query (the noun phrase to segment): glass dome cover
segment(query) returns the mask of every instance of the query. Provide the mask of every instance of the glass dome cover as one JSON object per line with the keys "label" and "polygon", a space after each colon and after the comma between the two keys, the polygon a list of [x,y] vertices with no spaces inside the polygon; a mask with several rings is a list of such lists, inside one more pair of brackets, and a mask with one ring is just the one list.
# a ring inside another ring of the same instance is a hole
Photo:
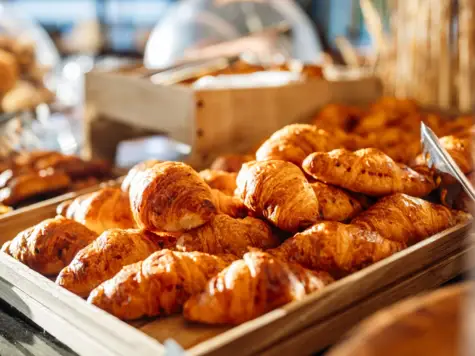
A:
{"label": "glass dome cover", "polygon": [[[270,28],[284,24],[288,25],[291,32],[290,39],[280,37],[272,46],[275,53],[312,63],[320,61],[321,46],[311,22],[300,7],[294,1],[288,0],[185,0],[175,5],[157,25],[152,32],[146,46],[144,61],[146,66],[150,68],[161,68],[171,65],[180,59],[189,58],[190,52],[197,53],[204,47],[238,39],[253,33],[257,33]],[[246,43],[244,48],[251,45]]]}

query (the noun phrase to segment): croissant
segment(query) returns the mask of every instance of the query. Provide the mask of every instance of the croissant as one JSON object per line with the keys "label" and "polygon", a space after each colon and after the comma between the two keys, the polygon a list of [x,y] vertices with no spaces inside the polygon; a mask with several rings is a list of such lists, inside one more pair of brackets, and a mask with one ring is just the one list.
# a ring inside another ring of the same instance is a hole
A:
{"label": "croissant", "polygon": [[69,176],[63,173],[46,170],[48,171],[34,172],[21,175],[10,180],[4,188],[0,189],[0,203],[12,206],[16,205],[29,198],[42,194],[65,191],[71,183]]}
{"label": "croissant", "polygon": [[[470,173],[473,169],[473,163],[471,142],[471,138],[460,138],[453,136],[445,136],[439,139],[440,144],[446,149],[447,153],[451,156],[464,174]],[[416,158],[415,163],[416,165],[420,165],[427,164],[427,158],[422,154]]]}
{"label": "croissant", "polygon": [[425,174],[417,172],[402,164],[398,164],[378,149],[367,148],[353,152],[342,149],[338,149],[327,153],[317,152],[308,156],[303,163],[303,169],[311,176],[320,181],[347,189],[354,192],[358,192],[372,196],[382,196],[400,192],[419,197],[427,195],[437,187],[433,177],[429,172]]}
{"label": "croissant", "polygon": [[329,151],[338,147],[334,138],[325,131],[320,129],[313,125],[303,124],[291,124],[277,131],[266,141],[260,146],[256,153],[256,158],[258,161],[271,160],[281,160],[290,162],[300,166],[305,158],[312,152],[324,152]]}
{"label": "croissant", "polygon": [[317,224],[287,240],[278,247],[267,252],[285,261],[297,263],[307,268],[315,270],[323,270],[338,278],[359,270],[369,265],[385,258],[405,248],[404,243],[387,240],[380,236],[377,232],[366,230],[357,225],[351,224],[347,225],[337,222],[328,221]]}
{"label": "croissant", "polygon": [[111,228],[118,228],[127,229],[136,227],[131,211],[129,199],[127,194],[123,192],[118,188],[106,187],[96,192],[76,198],[74,202],[65,202],[59,205],[57,209],[57,213],[80,222],[92,230],[99,234]]}
{"label": "croissant", "polygon": [[97,176],[101,177],[110,175],[111,171],[111,167],[107,162],[99,160],[85,161],[76,156],[59,154],[55,155],[48,155],[37,159],[34,163],[34,168],[37,170],[41,170],[50,168],[59,171],[63,172],[72,178],[75,179],[91,176]]}
{"label": "croissant", "polygon": [[146,231],[134,230],[111,229],[103,233],[95,240],[90,244],[78,252],[70,264],[61,270],[56,280],[57,284],[82,297],[87,297],[91,291],[103,282],[111,278],[125,266],[143,260],[153,253],[166,245],[166,240]]}
{"label": "croissant", "polygon": [[181,234],[177,241],[176,246],[176,250],[189,252],[194,251],[199,251],[214,254],[221,254],[228,253],[240,256],[247,252],[249,247],[264,249],[275,247],[279,244],[278,238],[273,235],[270,227],[264,222],[256,218],[248,217],[241,219],[235,219],[228,216],[220,214],[215,216],[205,225]]}
{"label": "croissant", "polygon": [[461,212],[454,212],[442,205],[430,203],[422,199],[416,198],[403,194],[395,194],[381,199],[367,210],[363,212],[352,220],[352,224],[358,225],[367,230],[375,231],[388,240],[397,241],[406,244],[413,244],[457,224],[463,217]]}
{"label": "croissant", "polygon": [[61,217],[57,217],[52,219],[48,219],[19,233],[14,239],[5,243],[2,247],[2,251],[28,266],[32,269],[44,275],[50,276],[58,274],[62,268],[70,263],[78,251],[93,241],[97,236],[97,234],[80,224],[72,220]]}
{"label": "croissant", "polygon": [[263,216],[280,229],[291,232],[295,232],[316,222],[319,217],[318,210],[318,201],[311,186],[300,169],[292,163],[275,160],[255,161],[244,164],[238,176],[236,193],[243,201],[246,207],[259,216]]}
{"label": "croissant", "polygon": [[340,221],[345,221],[352,218],[364,209],[360,201],[350,193],[342,189],[319,182],[311,183],[319,204],[319,211],[320,215],[323,220]]}
{"label": "croissant", "polygon": [[325,130],[332,129],[336,127],[348,132],[350,132],[358,122],[361,117],[363,117],[364,113],[362,109],[355,106],[346,106],[338,104],[329,104],[324,107],[317,115],[312,122],[317,126]]}
{"label": "croissant", "polygon": [[207,169],[198,173],[203,179],[211,188],[219,190],[224,193],[231,196],[233,195],[236,188],[236,183],[237,173],[232,173],[221,171]]}
{"label": "croissant", "polygon": [[154,253],[144,260],[125,267],[111,279],[106,281],[93,290],[89,296],[88,302],[93,304],[119,318],[125,320],[137,319],[145,316],[149,317],[167,315],[180,312],[185,302],[189,297],[202,291],[206,286],[207,281],[237,258],[230,255],[220,257],[198,252],[178,252],[165,249]]}
{"label": "croissant", "polygon": [[147,169],[152,167],[157,164],[164,162],[158,160],[150,159],[137,164],[129,170],[126,176],[122,182],[121,185],[122,192],[123,191],[128,193],[132,184],[133,181],[143,172]]}
{"label": "croissant", "polygon": [[251,155],[242,155],[230,154],[226,155],[219,156],[214,160],[210,167],[211,170],[222,171],[233,173],[238,173],[244,163],[254,160],[254,157]]}
{"label": "croissant", "polygon": [[248,210],[241,199],[237,197],[229,196],[216,189],[212,189],[212,201],[216,208],[217,214],[225,214],[230,216],[234,218],[245,218],[248,214]]}
{"label": "croissant", "polygon": [[239,324],[255,318],[272,310],[293,301],[302,299],[305,295],[321,289],[334,280],[326,273],[310,271],[298,265],[285,263],[264,252],[253,251],[245,254],[243,259],[234,262],[211,279],[203,292],[192,297],[184,304],[184,314],[185,318],[192,321],[210,324]]}
{"label": "croissant", "polygon": [[136,179],[132,183],[129,194],[133,214],[139,227],[158,232],[169,231],[169,232],[187,230],[203,225],[216,213],[216,208],[213,203],[213,197],[211,189],[191,167],[183,163],[177,162],[163,162],[146,170]]}

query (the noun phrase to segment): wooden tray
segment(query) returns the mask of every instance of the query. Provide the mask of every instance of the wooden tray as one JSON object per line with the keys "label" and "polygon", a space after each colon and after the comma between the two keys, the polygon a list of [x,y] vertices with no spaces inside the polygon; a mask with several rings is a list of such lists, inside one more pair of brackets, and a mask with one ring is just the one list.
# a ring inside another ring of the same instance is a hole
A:
{"label": "wooden tray", "polygon": [[[334,342],[356,322],[380,308],[407,296],[439,285],[461,273],[470,266],[462,262],[464,257],[474,249],[474,237],[468,233],[472,223],[465,223],[428,238],[420,243],[333,284],[322,291],[308,296],[304,300],[286,305],[252,321],[233,328],[225,327],[209,327],[185,322],[181,316],[137,321],[129,324],[123,322],[93,306],[8,256],[0,253],[0,296],[28,318],[80,354],[95,355],[157,355],[165,353],[172,339],[191,355],[249,355],[258,353],[272,355],[298,351],[304,354],[319,350]],[[54,215],[57,202],[40,205],[27,211],[14,213],[0,221],[0,243],[12,238],[20,231]]]}
{"label": "wooden tray", "polygon": [[401,355],[410,356],[422,355],[445,356],[467,355],[472,354],[468,350],[474,351],[474,345],[473,340],[464,338],[473,337],[475,329],[475,309],[473,305],[475,286],[474,282],[467,282],[408,299],[379,312],[362,323],[351,333],[351,337],[333,350],[328,356],[349,356],[378,355],[397,356]]}

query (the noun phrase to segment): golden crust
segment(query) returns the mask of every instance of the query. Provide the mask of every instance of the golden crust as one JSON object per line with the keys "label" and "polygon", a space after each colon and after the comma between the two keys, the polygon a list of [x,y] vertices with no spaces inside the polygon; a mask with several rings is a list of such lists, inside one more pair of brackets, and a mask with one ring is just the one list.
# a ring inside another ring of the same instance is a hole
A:
{"label": "golden crust", "polygon": [[316,222],[319,218],[318,209],[318,202],[314,192],[301,170],[293,164],[285,161],[271,160],[267,161],[255,161],[244,164],[238,176],[236,193],[243,201],[246,207],[257,215],[262,216],[279,228],[286,231],[295,232]]}
{"label": "golden crust", "polygon": [[342,149],[338,149],[327,153],[317,152],[308,156],[303,163],[303,170],[314,178],[325,183],[335,185],[356,192],[372,196],[382,196],[400,192],[419,197],[427,195],[437,187],[432,175],[428,172],[419,173],[402,164],[398,164],[378,149],[367,148],[353,152]]}
{"label": "golden crust", "polygon": [[129,194],[133,214],[138,226],[155,232],[170,231],[168,232],[187,230],[203,225],[216,213],[216,208],[213,203],[213,198],[211,189],[193,169],[184,163],[176,162],[166,162],[155,165],[144,171],[138,178],[133,181]]}
{"label": "golden crust", "polygon": [[124,192],[128,193],[132,184],[133,181],[142,173],[147,169],[152,167],[156,165],[157,164],[161,163],[164,161],[154,160],[156,159],[151,159],[139,163],[130,169],[121,184],[121,188]]}
{"label": "golden crust", "polygon": [[56,280],[57,284],[82,297],[87,297],[91,291],[103,282],[111,278],[125,266],[143,260],[162,247],[166,245],[166,241],[160,237],[148,232],[137,230],[130,230],[112,229],[103,233],[99,237],[86,247],[79,251],[69,265],[60,272]]}
{"label": "golden crust", "polygon": [[61,217],[57,217],[52,219],[48,219],[34,226],[19,233],[13,240],[6,243],[2,246],[2,251],[28,266],[32,269],[44,275],[56,275],[67,265],[71,262],[77,252],[93,241],[97,236],[97,234],[78,223],[72,220]]}
{"label": "golden crust", "polygon": [[416,198],[403,194],[395,194],[390,196],[382,198],[375,204],[352,220],[352,224],[356,224],[367,230],[375,231],[385,238],[390,240],[397,241],[407,244],[413,244],[455,225],[459,222],[460,217],[460,213],[456,213],[441,205],[428,202],[422,199]]}
{"label": "golden crust", "polygon": [[136,227],[131,211],[129,199],[127,194],[123,192],[118,188],[106,187],[96,192],[76,198],[74,202],[66,202],[58,206],[57,213],[80,222],[92,230],[99,234],[109,229],[116,228],[128,229]]}
{"label": "golden crust", "polygon": [[111,279],[103,283],[93,290],[87,301],[119,318],[125,320],[137,319],[146,316],[150,317],[168,315],[180,312],[184,303],[191,295],[201,292],[205,287],[208,280],[223,269],[236,258],[230,255],[220,257],[198,252],[178,252],[165,249],[154,253],[142,261],[125,267]]}
{"label": "golden crust", "polygon": [[210,324],[239,324],[257,317],[292,301],[299,300],[308,294],[321,289],[333,281],[327,273],[307,270],[298,265],[285,263],[264,252],[253,251],[244,255],[243,259],[234,262],[210,280],[206,288],[203,292],[192,297],[184,305],[184,315],[187,320]]}
{"label": "golden crust", "polygon": [[263,143],[256,153],[256,158],[258,161],[273,160],[280,160],[290,162],[300,166],[303,160],[312,152],[326,152],[338,147],[340,143],[335,143],[335,139],[329,135],[326,131],[320,129],[313,125],[303,124],[291,124],[275,132],[268,140]]}
{"label": "golden crust", "polygon": [[300,264],[308,269],[327,271],[335,277],[341,277],[356,271],[385,258],[405,248],[405,244],[384,239],[376,232],[366,230],[357,225],[351,224],[347,225],[337,222],[324,222],[317,224],[285,241],[282,245],[268,252],[282,260]]}
{"label": "golden crust", "polygon": [[264,249],[275,247],[279,244],[279,240],[273,235],[270,227],[264,222],[256,218],[248,217],[241,219],[234,219],[226,215],[216,215],[205,225],[181,234],[177,241],[176,246],[177,250],[189,252],[194,251],[200,251],[212,254],[221,254],[228,253],[240,256],[247,252],[249,247]]}
{"label": "golden crust", "polygon": [[218,214],[225,214],[235,218],[245,218],[248,214],[248,210],[241,199],[237,197],[227,195],[216,189],[212,189],[213,204],[215,205]]}
{"label": "golden crust", "polygon": [[233,173],[208,169],[198,172],[201,177],[212,189],[216,189],[222,192],[227,195],[233,196],[236,188],[236,183],[237,173]]}
{"label": "golden crust", "polygon": [[319,204],[319,209],[320,215],[323,220],[338,221],[345,221],[354,217],[363,210],[363,206],[359,200],[349,192],[339,188],[319,182],[311,183]]}
{"label": "golden crust", "polygon": [[16,205],[21,202],[36,195],[50,193],[65,190],[70,186],[71,182],[69,176],[60,172],[42,171],[40,172],[32,172],[15,177],[9,180],[6,187],[0,189],[0,202],[7,205]]}

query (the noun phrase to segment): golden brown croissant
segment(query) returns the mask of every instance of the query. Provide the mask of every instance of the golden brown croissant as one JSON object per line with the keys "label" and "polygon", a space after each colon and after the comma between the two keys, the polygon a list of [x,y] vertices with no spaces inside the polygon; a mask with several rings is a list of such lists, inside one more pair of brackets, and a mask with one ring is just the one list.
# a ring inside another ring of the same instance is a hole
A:
{"label": "golden brown croissant", "polygon": [[264,222],[256,218],[248,217],[241,219],[235,219],[228,216],[220,214],[215,216],[205,225],[181,234],[177,240],[176,249],[184,252],[199,251],[214,254],[221,254],[228,253],[240,256],[247,252],[249,247],[264,249],[275,247],[279,244],[278,238],[274,236],[270,227]]}
{"label": "golden brown croissant", "polygon": [[403,194],[396,194],[382,198],[375,204],[352,220],[352,224],[358,225],[367,230],[376,231],[386,239],[401,242],[407,244],[413,244],[457,224],[462,217],[460,212],[454,212],[450,210],[442,205],[430,203],[422,199],[416,198]]}
{"label": "golden brown croissant", "polygon": [[0,49],[0,96],[4,96],[7,92],[14,88],[19,78],[19,71],[18,64],[15,57],[10,53]]}
{"label": "golden brown croissant", "polygon": [[351,224],[347,225],[337,222],[324,222],[315,225],[285,241],[282,245],[267,252],[285,261],[297,263],[309,269],[327,271],[335,277],[341,277],[356,271],[385,258],[405,248],[405,244],[384,239],[376,232],[366,230],[357,225]]}
{"label": "golden brown croissant", "polygon": [[307,173],[317,180],[344,188],[354,192],[358,192],[372,196],[382,196],[400,192],[419,197],[427,195],[437,187],[433,177],[429,172],[425,174],[417,172],[402,164],[398,164],[378,149],[367,148],[353,152],[342,149],[338,149],[327,153],[317,152],[310,155],[306,158],[302,166]]}
{"label": "golden brown croissant", "polygon": [[216,189],[228,195],[233,196],[236,188],[236,183],[237,173],[233,173],[221,171],[207,169],[198,173],[203,179],[212,189]]}
{"label": "golden brown croissant", "polygon": [[190,296],[203,291],[208,280],[219,272],[237,258],[231,255],[221,257],[199,252],[178,252],[165,249],[154,253],[142,261],[125,267],[111,279],[106,281],[93,290],[87,301],[119,318],[125,320],[130,320],[143,317],[162,316],[180,312],[185,302]]}
{"label": "golden brown croissant", "polygon": [[128,229],[136,227],[130,207],[129,199],[127,194],[123,192],[119,188],[107,187],[96,192],[76,198],[73,202],[65,202],[59,205],[57,209],[57,213],[64,216],[75,220],[83,224],[92,230],[99,234],[109,229],[116,228]]}
{"label": "golden brown croissant", "polygon": [[90,176],[97,176],[102,177],[110,174],[111,170],[111,166],[104,161],[99,160],[85,161],[76,156],[58,154],[56,155],[50,155],[37,159],[34,163],[34,168],[37,170],[47,169],[49,168],[66,173],[69,176],[74,179]]}
{"label": "golden brown croissant", "polygon": [[49,171],[34,172],[23,174],[10,180],[4,188],[0,189],[0,203],[8,205],[15,205],[27,199],[38,195],[65,191],[70,186],[71,182],[69,176],[61,172],[55,172],[48,170]]}
{"label": "golden brown croissant", "polygon": [[227,195],[216,189],[212,189],[213,204],[215,205],[218,214],[225,214],[235,218],[245,218],[248,214],[248,210],[241,199],[237,197]]}
{"label": "golden brown croissant", "polygon": [[1,250],[28,266],[32,269],[44,275],[56,275],[67,265],[71,262],[77,252],[93,241],[97,236],[97,234],[75,221],[58,216],[52,219],[48,219],[19,233],[13,240],[5,243]]}
{"label": "golden brown croissant", "polygon": [[251,155],[243,155],[229,154],[227,155],[223,155],[216,158],[211,165],[210,168],[212,170],[224,171],[232,173],[238,173],[244,163],[254,160],[254,157]]}
{"label": "golden brown croissant", "polygon": [[[471,142],[471,138],[460,138],[453,136],[445,136],[439,139],[440,143],[454,160],[455,162],[465,174],[470,173],[473,169],[473,163]],[[416,158],[415,163],[416,165],[420,165],[427,164],[426,157],[422,154]]]}
{"label": "golden brown croissant", "polygon": [[323,220],[340,221],[344,221],[352,218],[364,209],[360,201],[350,193],[342,189],[319,182],[311,183],[311,184],[318,201],[320,215]]}
{"label": "golden brown croissant", "polygon": [[281,160],[290,162],[300,166],[303,160],[312,152],[326,152],[339,147],[339,143],[335,143],[335,138],[331,136],[325,131],[320,129],[313,125],[303,124],[291,124],[275,132],[268,140],[263,143],[256,153],[256,158],[258,161],[271,160]]}
{"label": "golden brown croissant", "polygon": [[282,230],[293,232],[306,227],[316,222],[319,217],[318,210],[318,202],[314,192],[301,170],[293,164],[285,161],[271,160],[267,161],[255,161],[244,164],[238,176],[236,193],[243,201],[247,208],[259,216],[264,217]]}
{"label": "golden brown croissant", "polygon": [[332,129],[336,127],[348,132],[352,131],[352,130],[359,120],[364,115],[364,111],[358,107],[352,106],[347,106],[336,104],[329,104],[324,107],[317,115],[312,122],[317,126],[325,130]]}
{"label": "golden brown croissant", "polygon": [[263,252],[254,251],[245,254],[243,259],[236,261],[212,278],[203,292],[192,297],[184,305],[184,316],[188,320],[210,324],[239,324],[255,318],[272,310],[293,301],[302,299],[305,295],[321,289],[333,281],[327,273],[310,271],[298,265],[285,263]]}
{"label": "golden brown croissant", "polygon": [[123,191],[128,193],[133,180],[137,179],[138,176],[147,169],[150,168],[159,163],[162,163],[163,161],[156,160],[154,159],[150,159],[137,164],[129,170],[126,176],[122,182],[121,185],[122,192]]}
{"label": "golden brown croissant", "polygon": [[216,213],[216,208],[213,203],[213,198],[211,189],[191,167],[181,162],[163,162],[146,170],[133,181],[129,193],[132,210],[135,220],[140,227],[156,232],[170,231],[168,232],[188,230],[204,224]]}
{"label": "golden brown croissant", "polygon": [[56,280],[57,284],[82,297],[87,297],[92,290],[103,282],[111,278],[125,266],[143,260],[166,244],[166,240],[146,231],[134,230],[111,229],[103,233],[95,240],[90,244],[78,252],[70,264],[61,271]]}

